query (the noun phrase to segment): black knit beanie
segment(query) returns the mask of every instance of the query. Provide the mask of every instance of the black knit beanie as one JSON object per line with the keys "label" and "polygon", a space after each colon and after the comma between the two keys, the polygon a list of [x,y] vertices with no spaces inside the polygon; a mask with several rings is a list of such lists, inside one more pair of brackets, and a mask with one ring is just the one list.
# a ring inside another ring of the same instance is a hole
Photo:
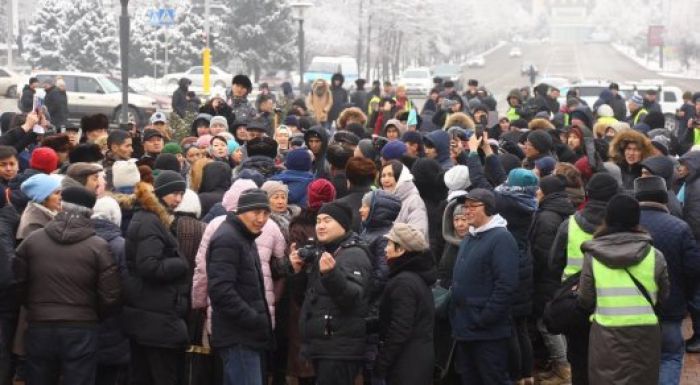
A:
{"label": "black knit beanie", "polygon": [[639,225],[640,217],[640,206],[637,200],[625,194],[617,194],[611,198],[607,205],[606,210],[605,222],[608,227],[624,230],[632,230]]}
{"label": "black knit beanie", "polygon": [[236,209],[236,214],[241,214],[250,211],[261,209],[265,210],[270,211],[270,207],[268,198],[267,193],[263,190],[259,188],[255,188],[246,190],[241,194],[238,201],[238,205]]}
{"label": "black knit beanie", "polygon": [[604,172],[600,172],[595,174],[594,174],[587,184],[585,189],[587,194],[591,199],[606,202],[619,192],[619,185],[615,178],[608,173]]}
{"label": "black knit beanie", "polygon": [[183,177],[178,173],[174,171],[168,170],[160,172],[160,173],[155,180],[154,185],[155,193],[157,197],[161,198],[169,194],[177,192],[184,192],[186,189],[186,183]]}
{"label": "black knit beanie", "polygon": [[352,224],[352,209],[346,204],[342,202],[330,202],[322,205],[318,213],[319,214],[325,214],[331,217],[343,227],[346,231],[350,231]]}
{"label": "black knit beanie", "polygon": [[543,130],[536,130],[530,132],[527,137],[527,141],[529,141],[536,150],[541,154],[545,154],[551,152],[553,145],[553,140],[550,134]]}
{"label": "black knit beanie", "polygon": [[176,155],[169,153],[160,153],[155,160],[153,169],[163,171],[167,170],[174,171],[180,174],[181,167]]}
{"label": "black knit beanie", "polygon": [[650,176],[648,177],[642,177],[634,179],[634,188],[635,198],[640,202],[654,202],[664,204],[668,203],[668,194],[665,181],[662,177],[656,176]]}

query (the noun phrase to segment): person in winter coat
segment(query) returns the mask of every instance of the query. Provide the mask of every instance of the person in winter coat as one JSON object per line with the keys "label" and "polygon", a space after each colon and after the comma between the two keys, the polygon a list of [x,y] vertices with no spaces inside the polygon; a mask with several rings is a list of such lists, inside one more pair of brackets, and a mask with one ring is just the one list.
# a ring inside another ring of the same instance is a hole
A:
{"label": "person in winter coat", "polygon": [[696,282],[700,274],[700,251],[690,228],[687,223],[672,215],[667,207],[668,195],[664,179],[656,176],[635,179],[635,197],[639,202],[641,210],[640,225],[649,232],[655,245],[663,254],[667,264],[670,283],[670,292],[668,298],[660,309],[659,320],[662,328],[661,339],[660,384],[676,384],[680,383],[684,352],[684,343],[682,333],[682,322],[686,312],[688,301],[693,297],[688,282]]}
{"label": "person in winter coat", "polygon": [[371,96],[364,88],[366,83],[366,79],[358,79],[355,81],[356,89],[350,94],[350,102],[356,107],[363,111],[363,113],[367,114],[369,105],[369,101]]}
{"label": "person in winter coat", "polygon": [[532,257],[533,269],[533,315],[536,320],[536,325],[548,352],[548,357],[551,363],[551,369],[541,375],[541,379],[554,381],[559,379],[563,381],[571,381],[570,367],[566,357],[566,341],[562,335],[554,335],[548,332],[542,321],[542,317],[546,303],[551,300],[561,281],[561,276],[553,274],[549,267],[549,260],[550,250],[562,222],[575,213],[574,207],[566,192],[566,181],[562,176],[550,175],[539,180],[538,198],[539,204],[528,233],[529,247],[528,251]]}
{"label": "person in winter coat", "polygon": [[56,216],[61,209],[61,192],[60,177],[39,173],[25,180],[21,185],[21,191],[31,200],[22,214],[20,220],[16,235],[18,240],[22,240],[26,238],[33,232],[43,227]]}
{"label": "person in winter coat", "polygon": [[470,235],[461,244],[454,270],[449,308],[449,315],[453,336],[457,342],[456,349],[455,366],[462,379],[463,384],[474,383],[511,384],[508,374],[509,341],[512,334],[512,326],[510,320],[511,305],[518,285],[518,267],[519,253],[517,244],[506,228],[506,222],[496,211],[496,200],[492,192],[477,188],[470,191],[466,196],[467,220],[470,226]]}
{"label": "person in winter coat", "polygon": [[45,98],[44,102],[49,114],[51,120],[51,124],[59,128],[64,127],[67,123],[69,114],[68,105],[68,100],[65,88],[65,81],[62,79],[58,79],[55,83],[46,89]]}
{"label": "person in winter coat", "polygon": [[386,238],[383,237],[388,233],[396,219],[401,209],[401,201],[396,195],[382,190],[375,190],[369,192],[364,195],[359,213],[362,221],[362,230],[360,234],[361,239],[368,244],[372,259],[373,270],[375,273],[373,284],[373,291],[376,296],[381,294],[387,279],[388,269],[386,262],[385,255]]}
{"label": "person in winter coat", "polygon": [[[596,173],[589,181],[586,187],[587,202],[583,209],[563,221],[559,227],[550,251],[549,268],[554,277],[561,277],[562,282],[580,273],[583,260],[583,254],[579,252],[581,244],[586,240],[592,239],[595,232],[603,223],[607,202],[620,191],[620,186],[609,173]],[[584,385],[589,384],[588,375],[588,347],[589,331],[587,329],[566,335],[567,343],[567,358],[571,367],[571,380],[573,385]],[[559,377],[563,374],[566,372],[560,372]]]}
{"label": "person in winter coat", "polygon": [[189,341],[185,319],[188,309],[190,285],[188,277],[189,266],[185,257],[180,253],[177,240],[171,230],[172,220],[171,213],[179,204],[186,189],[184,178],[174,171],[162,171],[157,177],[153,186],[142,182],[136,185],[135,194],[137,205],[125,236],[125,244],[128,272],[128,279],[125,285],[126,303],[123,312],[124,328],[131,341],[131,366],[133,383],[143,383],[178,384],[183,375],[184,363],[184,350]]}
{"label": "person in winter coat", "polygon": [[259,173],[265,178],[270,178],[283,170],[275,164],[275,159],[278,154],[278,144],[274,139],[266,137],[261,138],[254,138],[248,141],[245,146],[247,152],[247,156],[236,169],[234,173],[234,177],[238,177],[244,170],[251,170]]}
{"label": "person in winter coat", "polygon": [[334,103],[333,99],[333,95],[326,80],[322,79],[316,79],[312,84],[311,88],[313,88],[307,97],[306,104],[309,108],[309,112],[314,118],[316,122],[325,128],[329,128],[332,121],[329,118],[329,114]]}
{"label": "person in winter coat", "polygon": [[626,195],[615,195],[608,203],[605,214],[605,225],[597,231],[593,239],[582,243],[581,250],[585,253],[578,291],[578,302],[584,308],[593,311],[589,345],[589,362],[588,371],[591,384],[615,384],[628,383],[654,385],[659,384],[659,368],[661,345],[661,331],[654,307],[665,300],[669,291],[668,271],[663,254],[652,246],[652,237],[639,227],[640,207],[636,200]]}
{"label": "person in winter coat", "polygon": [[371,187],[375,180],[377,172],[376,163],[369,159],[360,157],[351,157],[348,161],[345,170],[347,181],[349,186],[347,195],[337,200],[350,206],[353,214],[353,223],[352,228],[358,235],[361,231],[361,226],[362,220],[359,211],[362,205],[362,201],[365,194],[371,191]]}
{"label": "person in winter coat", "polygon": [[371,114],[369,124],[371,135],[380,135],[385,129],[389,121],[394,118],[397,112],[396,105],[396,101],[390,97],[384,97],[378,101],[378,108]]}
{"label": "person in winter coat", "polygon": [[441,130],[437,130],[427,134],[423,138],[425,153],[427,158],[436,160],[444,171],[448,170],[454,165],[450,156],[450,135],[446,132]]}
{"label": "person in winter coat", "polygon": [[396,220],[397,222],[410,224],[421,231],[426,238],[426,242],[429,242],[429,229],[427,212],[426,207],[413,181],[413,176],[408,168],[398,161],[392,160],[382,168],[380,178],[380,183],[383,190],[393,193],[401,199],[402,205],[401,210]]}
{"label": "person in winter coat", "polygon": [[181,253],[187,260],[190,268],[189,271],[191,278],[195,267],[195,259],[206,225],[199,220],[202,214],[202,210],[200,200],[197,194],[191,190],[187,189],[183,195],[182,201],[174,210],[174,218],[172,228],[178,241],[179,249]]}
{"label": "person in winter coat", "polygon": [[552,137],[549,133],[543,130],[535,130],[528,133],[524,148],[525,157],[522,167],[529,169],[535,168],[535,161],[543,157],[553,157],[552,152],[554,144]]}
{"label": "person in winter coat", "polygon": [[307,204],[307,188],[314,178],[314,175],[310,172],[312,165],[312,159],[308,149],[304,148],[300,148],[289,152],[285,161],[285,170],[269,179],[282,182],[289,187],[288,203],[304,208]]}
{"label": "person in winter coat", "polygon": [[[98,331],[98,363],[95,383],[101,385],[124,383],[128,377],[128,365],[130,360],[129,341],[122,329],[121,310],[108,318],[102,319]],[[125,249],[125,241],[120,228],[122,216],[118,207],[114,208],[108,200],[100,198],[95,203],[90,221],[95,230],[95,234],[107,242],[111,251],[111,255],[118,270],[121,283],[125,282],[128,273],[126,264]]]}
{"label": "person in winter coat", "polygon": [[[20,219],[16,210],[8,200],[6,195],[2,194],[0,198],[0,311],[0,383],[11,384],[14,373],[12,369],[11,360],[12,347],[15,329],[19,312],[14,274],[12,269],[15,256],[15,232]],[[5,193],[8,188],[4,188]]]}
{"label": "person in winter coat", "polygon": [[330,110],[328,114],[328,122],[335,122],[341,112],[346,106],[348,102],[348,95],[347,91],[343,88],[343,84],[345,80],[343,75],[341,73],[337,73],[332,76],[330,89],[332,98],[332,105]]}
{"label": "person in winter coat", "polygon": [[216,203],[220,202],[224,194],[231,185],[231,169],[226,163],[220,162],[212,162],[203,167],[202,181],[198,191],[199,201],[200,199],[202,213],[207,213]]}
{"label": "person in winter coat", "polygon": [[[227,92],[227,104],[232,107],[233,114],[239,121],[248,121],[254,118],[257,114],[254,106],[249,102],[247,98],[253,88],[252,82],[248,76],[240,74],[233,76],[231,88]],[[230,123],[228,124],[231,126],[234,124]]]}
{"label": "person in winter coat", "polygon": [[682,206],[672,188],[675,183],[675,165],[673,160],[666,156],[654,156],[644,159],[641,163],[642,168],[641,177],[658,176],[664,179],[665,184],[668,188],[666,205],[670,213],[678,218],[682,218],[683,216]]}
{"label": "person in winter coat", "polygon": [[433,332],[434,318],[434,303],[430,287],[436,280],[436,271],[432,254],[419,231],[408,224],[396,223],[386,237],[388,241],[385,249],[387,262],[389,266],[389,279],[382,298],[379,315],[381,347],[375,365],[374,376],[386,380],[386,384],[423,384],[428,385],[432,383],[434,366]]}
{"label": "person in winter coat", "polygon": [[34,96],[36,93],[36,89],[40,83],[36,76],[29,79],[29,83],[24,86],[20,95],[19,106],[20,111],[24,113],[31,113],[33,106]]}
{"label": "person in winter coat", "polygon": [[313,158],[312,172],[315,178],[323,178],[328,179],[330,175],[330,165],[326,159],[326,155],[329,142],[328,131],[321,126],[313,126],[304,133],[304,141],[307,147],[313,154]]}
{"label": "person in winter coat", "polygon": [[609,156],[611,161],[621,168],[622,176],[622,182],[623,188],[627,191],[632,191],[634,179],[640,177],[642,169],[641,162],[652,155],[653,147],[648,137],[634,130],[629,130],[619,133],[614,137],[609,147]]}
{"label": "person in winter coat", "polygon": [[445,182],[447,173],[443,171],[439,163],[433,159],[417,158],[410,169],[414,177],[414,183],[426,207],[428,222],[429,233],[428,235],[432,253],[436,258],[436,265],[439,261],[440,256],[441,258],[445,242],[442,236],[442,226],[443,214],[448,194],[448,190]]}
{"label": "person in winter coat", "polygon": [[224,384],[229,385],[240,383],[255,385],[263,385],[263,356],[268,349],[272,347],[272,321],[265,295],[262,267],[255,242],[269,218],[270,210],[267,195],[264,191],[256,188],[244,191],[239,198],[236,210],[228,214],[211,238],[207,255],[208,261],[207,265],[208,289],[212,307],[212,346],[218,349],[224,364]]}
{"label": "person in winter coat", "polygon": [[[216,96],[212,98],[199,109],[199,113],[207,114],[212,117],[219,116],[223,116],[226,120],[229,127],[233,126],[236,120],[236,116],[232,107],[227,104],[223,98]],[[213,132],[212,135],[216,135]]]}
{"label": "person in winter coat", "polygon": [[[107,242],[96,235],[90,223],[90,217],[96,198],[94,194],[81,187],[71,187],[64,191],[64,210],[45,226],[29,235],[17,248],[15,264],[15,277],[19,291],[19,297],[25,305],[29,327],[26,335],[27,369],[27,383],[51,383],[61,376],[66,383],[86,385],[94,384],[97,365],[98,341],[97,325],[101,317],[109,315],[119,305],[121,298],[121,285],[119,273]],[[47,250],[51,250],[51,258],[46,258]]]}
{"label": "person in winter coat", "polygon": [[307,260],[302,259],[295,244],[291,246],[290,260],[296,276],[302,273],[306,279],[306,291],[300,317],[300,326],[302,338],[302,351],[305,356],[312,360],[316,375],[316,385],[352,385],[360,372],[366,350],[367,335],[366,320],[369,310],[369,298],[367,294],[371,284],[372,266],[366,247],[351,229],[352,214],[348,205],[335,203],[323,204],[318,213],[316,223],[316,237],[319,250],[313,257]]}
{"label": "person in winter coat", "polygon": [[189,90],[191,83],[190,79],[186,78],[180,78],[178,82],[178,87],[173,93],[171,102],[173,111],[181,118],[184,118],[186,114],[188,106],[187,94]]}

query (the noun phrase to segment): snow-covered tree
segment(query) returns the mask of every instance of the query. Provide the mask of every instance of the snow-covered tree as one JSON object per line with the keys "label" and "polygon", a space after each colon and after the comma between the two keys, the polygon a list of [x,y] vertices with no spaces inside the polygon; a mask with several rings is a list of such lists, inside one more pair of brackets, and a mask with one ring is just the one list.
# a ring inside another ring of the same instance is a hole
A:
{"label": "snow-covered tree", "polygon": [[51,70],[56,70],[63,69],[66,59],[63,54],[63,45],[65,34],[64,10],[69,7],[65,0],[45,0],[42,3],[27,29],[27,33],[24,36],[24,50],[22,56],[28,62],[35,68],[39,68]]}
{"label": "snow-covered tree", "polygon": [[233,58],[242,61],[251,73],[258,77],[263,69],[272,68],[292,68],[297,61],[296,38],[296,31],[292,27],[291,9],[287,3],[277,0],[228,0],[223,3],[227,6],[228,11],[224,18],[226,22],[226,30],[223,35],[230,41]]}
{"label": "snow-covered tree", "polygon": [[118,34],[114,17],[106,13],[96,0],[78,0],[73,2],[72,8],[67,9],[65,13],[65,20],[67,24],[67,29],[63,46],[63,53],[66,58],[67,69],[94,72],[107,72],[117,67],[119,58],[119,47]]}

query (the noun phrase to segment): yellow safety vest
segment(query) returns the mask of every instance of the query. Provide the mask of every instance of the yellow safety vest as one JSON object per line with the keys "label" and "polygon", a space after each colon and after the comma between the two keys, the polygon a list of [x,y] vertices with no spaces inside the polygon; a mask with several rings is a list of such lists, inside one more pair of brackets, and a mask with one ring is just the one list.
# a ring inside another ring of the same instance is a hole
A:
{"label": "yellow safety vest", "polygon": [[599,119],[598,117],[597,123],[604,123],[610,126],[618,122],[618,120],[613,117],[600,117]]}
{"label": "yellow safety vest", "polygon": [[369,100],[368,105],[368,117],[371,117],[374,111],[373,107],[372,109],[372,104],[375,103],[380,103],[382,99],[381,97],[375,95]]}
{"label": "yellow safety vest", "polygon": [[581,250],[581,246],[583,242],[593,239],[593,235],[586,232],[580,227],[576,221],[573,215],[569,217],[567,247],[567,263],[563,273],[562,281],[566,280],[569,277],[581,271],[583,264],[583,253]]}
{"label": "yellow safety vest", "polygon": [[510,107],[507,112],[506,115],[510,122],[520,119],[520,115],[517,113],[515,108],[514,107]]}
{"label": "yellow safety vest", "polygon": [[654,278],[655,274],[655,249],[650,246],[649,251],[643,260],[638,264],[627,268],[627,271],[623,268],[610,268],[593,257],[592,261],[593,275],[596,288],[596,308],[592,317],[598,324],[608,327],[617,327],[651,325],[658,325],[658,320],[653,308],[649,302],[638,288],[627,272],[633,275],[642,285],[656,304],[657,298],[657,286]]}
{"label": "yellow safety vest", "polygon": [[700,145],[700,128],[694,128],[693,131],[694,135],[694,139],[693,144],[696,145]]}
{"label": "yellow safety vest", "polygon": [[641,108],[635,116],[633,120],[633,125],[636,125],[638,122],[640,118],[640,116],[649,114],[648,113],[648,112],[645,108]]}

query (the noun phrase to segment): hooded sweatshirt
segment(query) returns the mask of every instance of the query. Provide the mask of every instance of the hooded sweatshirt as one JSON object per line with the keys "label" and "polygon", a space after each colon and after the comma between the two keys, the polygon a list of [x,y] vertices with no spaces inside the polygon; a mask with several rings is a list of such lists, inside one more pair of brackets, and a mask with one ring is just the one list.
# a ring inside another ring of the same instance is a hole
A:
{"label": "hooded sweatshirt", "polygon": [[431,132],[424,137],[424,142],[428,143],[437,150],[437,157],[436,159],[441,166],[443,170],[447,170],[451,168],[453,164],[450,158],[450,138],[448,133],[444,131],[440,130],[436,130]]}
{"label": "hooded sweatshirt", "polygon": [[288,186],[288,203],[304,208],[307,206],[307,187],[314,180],[314,176],[311,172],[305,171],[291,170],[287,169],[269,179],[273,181],[279,181]]}
{"label": "hooded sweatshirt", "polygon": [[321,139],[322,146],[319,154],[314,154],[314,159],[311,172],[313,173],[315,178],[322,178],[329,179],[330,171],[330,166],[326,158],[326,154],[329,141],[329,135],[325,128],[318,125],[310,128],[304,134],[304,140],[308,148],[309,138],[315,136]]}

